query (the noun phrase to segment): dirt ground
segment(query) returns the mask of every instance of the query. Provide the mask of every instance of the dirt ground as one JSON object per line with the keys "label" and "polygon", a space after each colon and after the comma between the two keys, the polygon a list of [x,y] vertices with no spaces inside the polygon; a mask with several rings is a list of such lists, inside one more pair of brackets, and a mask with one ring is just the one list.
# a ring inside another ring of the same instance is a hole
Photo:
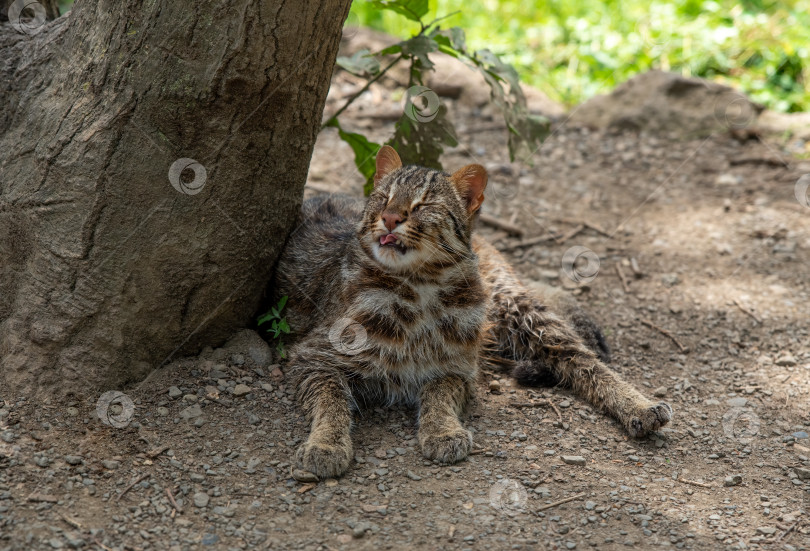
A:
{"label": "dirt ground", "polygon": [[[416,440],[415,412],[407,409],[373,410],[358,416],[354,434],[356,458],[343,478],[302,484],[291,477],[289,460],[308,430],[269,348],[249,331],[224,347],[176,362],[118,397],[107,395],[68,404],[38,404],[0,393],[0,549],[381,549],[607,549],[671,547],[682,549],[810,549],[810,299],[810,210],[796,198],[797,183],[810,165],[789,152],[807,151],[804,141],[770,139],[741,141],[727,132],[689,141],[641,133],[596,131],[558,118],[532,166],[509,163],[504,128],[489,111],[446,99],[461,140],[442,160],[449,170],[475,161],[484,164],[492,174],[483,213],[520,229],[522,237],[485,223],[479,230],[512,259],[525,282],[545,282],[568,288],[606,329],[615,368],[649,395],[661,396],[675,408],[673,423],[648,440],[630,440],[616,423],[564,390],[519,388],[501,374],[483,374],[477,405],[467,425],[474,433],[476,450],[469,459],[450,468],[422,460]],[[308,195],[329,191],[362,194],[350,151],[330,130],[320,136],[311,168]],[[344,124],[383,141],[391,133],[390,113],[402,108],[400,98],[381,84],[347,112]],[[337,75],[327,109],[334,109],[358,84]],[[592,260],[590,267],[564,261],[572,246]],[[491,381],[500,381],[501,392],[490,391]]]}

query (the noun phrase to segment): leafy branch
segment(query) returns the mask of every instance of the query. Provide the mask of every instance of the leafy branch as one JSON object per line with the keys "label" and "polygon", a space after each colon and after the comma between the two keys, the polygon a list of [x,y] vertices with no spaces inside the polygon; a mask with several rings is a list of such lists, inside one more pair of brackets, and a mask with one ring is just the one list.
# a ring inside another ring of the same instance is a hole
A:
{"label": "leafy branch", "polygon": [[[428,73],[436,69],[429,55],[439,52],[447,54],[463,62],[472,69],[480,72],[490,89],[490,97],[503,116],[508,132],[508,143],[511,160],[520,159],[526,161],[548,135],[549,123],[546,118],[529,114],[517,72],[511,65],[504,63],[490,50],[469,51],[464,31],[458,27],[443,29],[437,23],[456,13],[440,17],[426,23],[422,20],[428,12],[428,0],[369,0],[375,8],[392,11],[419,24],[420,29],[414,36],[373,53],[364,49],[349,57],[339,56],[336,64],[352,74],[368,79],[363,87],[351,96],[321,127],[337,127],[340,136],[353,150],[357,168],[366,180],[364,190],[367,195],[373,187],[374,157],[381,145],[370,141],[362,134],[346,131],[340,126],[339,118],[346,109],[392,68],[403,61],[409,63],[408,82],[404,112],[395,125],[394,135],[385,143],[394,147],[405,160],[441,170],[440,158],[445,146],[455,147],[458,143],[455,129],[447,114],[447,108],[426,84]],[[396,56],[382,68],[380,60],[392,55]]]}
{"label": "leafy branch", "polygon": [[270,326],[266,331],[271,334],[271,338],[276,341],[276,350],[281,358],[286,358],[286,351],[281,337],[285,334],[289,334],[291,330],[290,326],[285,316],[282,316],[282,312],[289,297],[285,295],[279,301],[276,306],[271,308],[270,311],[259,317],[256,324],[259,326],[269,322]]}

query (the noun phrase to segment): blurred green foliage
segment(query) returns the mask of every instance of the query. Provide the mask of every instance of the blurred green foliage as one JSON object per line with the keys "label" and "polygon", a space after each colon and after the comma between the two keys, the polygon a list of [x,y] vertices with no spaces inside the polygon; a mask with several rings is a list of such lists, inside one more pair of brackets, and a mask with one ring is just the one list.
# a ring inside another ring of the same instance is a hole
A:
{"label": "blurred green foliage", "polygon": [[[542,90],[552,98],[570,106],[599,93],[604,93],[636,74],[651,69],[668,70],[721,82],[746,92],[752,99],[778,111],[810,111],[810,0],[683,0],[675,2],[568,0],[430,0],[429,18],[459,12],[445,20],[446,25],[464,28],[470,50],[489,49],[517,68],[522,80]],[[359,24],[387,32],[401,39],[417,33],[419,26],[391,11],[380,10],[367,0],[354,0],[348,24]]]}

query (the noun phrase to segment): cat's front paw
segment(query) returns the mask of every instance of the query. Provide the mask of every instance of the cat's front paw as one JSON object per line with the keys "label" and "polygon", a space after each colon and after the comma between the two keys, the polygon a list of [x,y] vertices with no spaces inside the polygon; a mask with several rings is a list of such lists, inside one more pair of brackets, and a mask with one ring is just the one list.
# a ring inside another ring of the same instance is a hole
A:
{"label": "cat's front paw", "polygon": [[472,447],[472,436],[470,432],[464,429],[460,428],[451,432],[425,435],[420,438],[423,455],[428,459],[435,460],[446,464],[455,463],[464,459],[469,455]]}
{"label": "cat's front paw", "polygon": [[638,414],[631,417],[627,424],[627,429],[631,436],[638,438],[646,436],[650,433],[655,431],[668,424],[672,417],[673,413],[672,407],[668,403],[661,402],[661,403],[645,409]]}
{"label": "cat's front paw", "polygon": [[334,445],[308,441],[298,448],[295,454],[295,463],[299,468],[315,474],[319,479],[339,477],[346,472],[350,464],[352,455],[352,448],[351,443]]}

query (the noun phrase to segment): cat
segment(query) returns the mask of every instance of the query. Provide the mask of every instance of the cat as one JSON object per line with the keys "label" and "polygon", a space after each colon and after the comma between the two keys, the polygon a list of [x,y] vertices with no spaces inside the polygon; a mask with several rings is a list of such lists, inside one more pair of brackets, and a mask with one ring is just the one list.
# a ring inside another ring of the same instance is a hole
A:
{"label": "cat", "polygon": [[298,227],[288,240],[277,267],[273,288],[276,296],[288,295],[287,319],[293,330],[286,373],[311,426],[309,437],[295,452],[294,465],[321,478],[342,476],[354,456],[350,432],[354,411],[373,404],[407,403],[418,407],[418,438],[424,457],[447,464],[466,458],[472,449],[472,434],[462,426],[461,418],[474,396],[479,364],[510,365],[517,380],[525,384],[561,384],[617,419],[633,437],[641,437],[669,423],[673,409],[666,403],[652,403],[605,365],[610,355],[602,332],[569,296],[549,286],[530,293],[520,282],[506,260],[493,246],[471,232],[483,199],[488,175],[483,167],[473,163],[452,174],[412,165],[404,166],[394,148],[383,146],[377,155],[373,190],[366,202],[344,196],[319,196],[304,202]]}

